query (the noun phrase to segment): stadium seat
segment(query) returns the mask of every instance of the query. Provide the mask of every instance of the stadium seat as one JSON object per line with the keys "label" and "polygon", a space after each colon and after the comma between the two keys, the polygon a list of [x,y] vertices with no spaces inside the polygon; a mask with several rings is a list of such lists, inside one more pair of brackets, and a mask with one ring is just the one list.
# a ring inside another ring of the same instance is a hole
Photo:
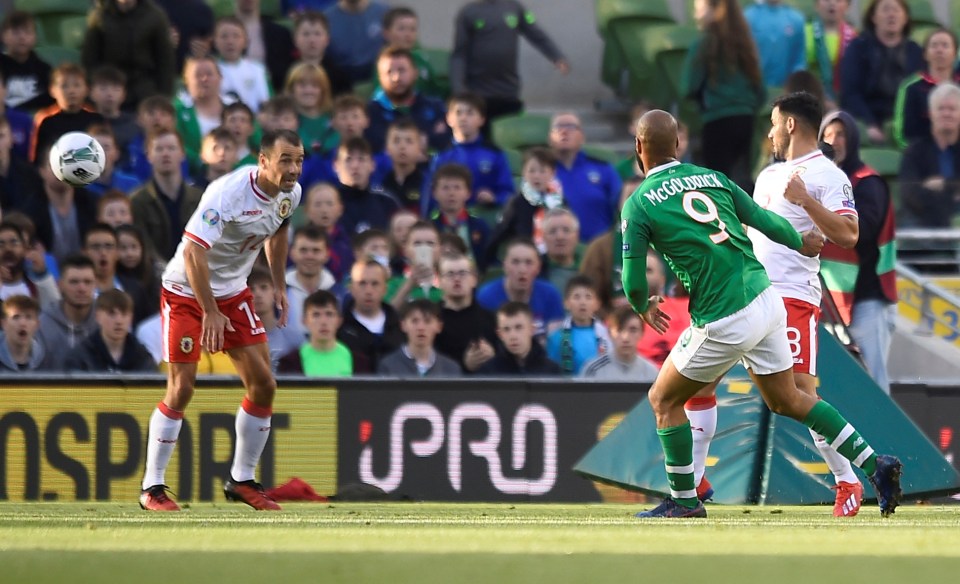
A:
{"label": "stadium seat", "polygon": [[523,153],[518,150],[510,148],[503,148],[504,152],[507,157],[512,176],[520,176],[522,172]]}
{"label": "stadium seat", "polygon": [[895,209],[899,209],[899,172],[902,153],[899,149],[892,148],[866,147],[860,149],[861,161],[873,168],[881,176],[886,180],[889,189],[894,202]]}
{"label": "stadium seat", "polygon": [[635,19],[639,20],[672,23],[676,21],[671,9],[669,0],[596,0],[595,7],[598,31],[602,37],[609,32],[610,25],[613,21],[625,19]]}
{"label": "stadium seat", "polygon": [[609,163],[612,165],[616,165],[624,157],[614,151],[609,149],[595,146],[584,145],[582,149],[585,154],[593,158],[601,160]]}
{"label": "stadium seat", "polygon": [[808,20],[816,15],[816,6],[817,0],[789,0],[786,2],[801,11]]}
{"label": "stadium seat", "polygon": [[419,50],[420,55],[428,62],[434,73],[434,84],[443,97],[450,95],[451,90],[449,74],[449,65],[451,52],[449,50],[437,48],[425,48],[421,47]]}
{"label": "stadium seat", "polygon": [[371,81],[354,84],[353,90],[353,94],[362,99],[367,100],[372,96],[375,90],[375,84]]}
{"label": "stadium seat", "polygon": [[58,46],[37,46],[35,50],[40,59],[54,67],[67,62],[80,64],[80,51],[74,48]]}
{"label": "stadium seat", "polygon": [[276,19],[284,16],[282,12],[281,0],[260,0],[260,10],[262,15],[272,17],[270,18]]}
{"label": "stadium seat", "polygon": [[641,96],[645,96],[655,72],[653,63],[644,61],[642,51],[637,48],[638,43],[643,37],[643,31],[651,27],[672,26],[677,25],[668,0],[597,0],[596,9],[599,33],[605,44],[602,61],[601,80],[618,95],[635,99]]}
{"label": "stadium seat", "polygon": [[912,27],[910,36],[912,40],[922,45],[928,35],[934,30],[943,26],[934,8],[929,0],[911,0],[910,4],[911,21]]}
{"label": "stadium seat", "polygon": [[82,16],[64,16],[59,23],[59,45],[71,48],[81,49],[86,31],[86,17]]}
{"label": "stadium seat", "polygon": [[219,18],[223,16],[234,14],[234,0],[205,0],[211,7],[214,13],[215,18]]}
{"label": "stadium seat", "polygon": [[656,86],[666,89],[660,93],[665,95],[669,103],[660,104],[665,106],[679,103],[682,98],[681,91],[681,80],[683,68],[690,46],[699,38],[699,33],[694,27],[682,25],[668,28],[664,27],[651,28],[645,35],[645,44],[646,58],[657,65],[658,74]]}
{"label": "stadium seat", "polygon": [[491,125],[491,131],[493,142],[503,149],[522,149],[528,147],[546,144],[550,128],[550,117],[545,115],[521,113],[515,115],[507,116],[494,120]]}
{"label": "stadium seat", "polygon": [[14,5],[16,9],[32,13],[35,17],[39,15],[48,14],[63,14],[86,15],[93,3],[88,0],[15,0]]}

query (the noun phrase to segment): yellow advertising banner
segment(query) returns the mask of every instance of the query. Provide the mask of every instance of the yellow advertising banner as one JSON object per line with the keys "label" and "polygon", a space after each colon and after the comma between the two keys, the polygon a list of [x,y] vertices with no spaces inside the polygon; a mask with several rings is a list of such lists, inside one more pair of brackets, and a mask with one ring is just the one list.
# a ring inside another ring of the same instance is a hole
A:
{"label": "yellow advertising banner", "polygon": [[[921,319],[920,309],[922,298],[920,286],[906,279],[898,278],[898,312],[906,318],[919,324]],[[941,320],[950,324],[956,328],[960,328],[960,307],[951,304],[937,298],[931,298],[930,310]],[[953,277],[931,278],[932,282],[955,296],[960,297],[960,278]],[[960,336],[945,326],[935,323],[933,330],[934,334],[950,342],[960,346]]]}
{"label": "yellow advertising banner", "polygon": [[[141,487],[149,418],[164,391],[160,385],[133,387],[5,386],[0,389],[0,500],[75,500],[136,501]],[[270,438],[257,471],[258,479],[266,485],[280,484],[295,476],[307,481],[319,494],[333,494],[337,486],[337,391],[332,388],[281,388],[277,393]],[[233,453],[235,416],[244,390],[226,385],[198,388],[186,413],[175,452],[166,474],[167,483],[180,501],[222,500],[222,484],[228,475]]]}

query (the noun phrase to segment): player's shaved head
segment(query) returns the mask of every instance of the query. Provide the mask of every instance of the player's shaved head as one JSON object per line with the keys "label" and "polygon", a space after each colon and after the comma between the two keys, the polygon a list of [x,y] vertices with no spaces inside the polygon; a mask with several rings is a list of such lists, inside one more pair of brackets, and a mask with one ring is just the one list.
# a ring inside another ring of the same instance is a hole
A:
{"label": "player's shaved head", "polygon": [[637,124],[636,137],[644,152],[652,158],[676,158],[679,129],[675,118],[670,114],[662,110],[651,110],[642,116]]}

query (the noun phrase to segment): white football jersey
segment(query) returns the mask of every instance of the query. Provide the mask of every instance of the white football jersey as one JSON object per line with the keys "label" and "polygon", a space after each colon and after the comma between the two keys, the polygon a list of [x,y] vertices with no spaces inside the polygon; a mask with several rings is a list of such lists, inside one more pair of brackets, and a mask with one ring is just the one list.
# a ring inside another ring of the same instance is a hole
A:
{"label": "white football jersey", "polygon": [[171,292],[186,296],[193,296],[186,274],[184,259],[185,246],[195,243],[207,250],[211,289],[216,298],[228,298],[242,291],[258,254],[266,239],[275,234],[283,222],[291,217],[301,199],[301,188],[298,183],[292,191],[280,193],[273,199],[257,187],[255,181],[258,170],[256,166],[244,166],[214,181],[206,189],[197,208],[186,225],[182,240],[162,276],[163,286]]}
{"label": "white football jersey", "polygon": [[[758,205],[783,217],[799,232],[809,231],[816,226],[804,209],[787,201],[784,197],[786,187],[791,175],[796,172],[804,182],[808,193],[826,208],[835,213],[857,217],[851,184],[844,172],[818,150],[794,160],[773,164],[765,169],[758,178],[754,190],[754,200]],[[769,239],[758,230],[750,228],[748,234],[753,243],[755,255],[765,268],[776,290],[781,296],[801,300],[819,306],[821,301],[821,289],[818,275],[820,268],[819,257],[809,258]]]}

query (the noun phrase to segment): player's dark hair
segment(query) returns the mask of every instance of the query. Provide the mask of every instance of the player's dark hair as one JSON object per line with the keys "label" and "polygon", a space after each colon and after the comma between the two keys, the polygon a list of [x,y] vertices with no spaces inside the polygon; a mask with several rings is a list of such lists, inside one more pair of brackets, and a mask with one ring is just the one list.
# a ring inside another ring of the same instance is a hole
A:
{"label": "player's dark hair", "polygon": [[802,91],[810,93],[823,105],[826,100],[826,94],[822,83],[818,76],[807,70],[800,70],[792,73],[788,76],[784,83],[783,91],[785,94]]}
{"label": "player's dark hair", "polygon": [[586,289],[592,292],[596,295],[597,293],[596,287],[593,279],[586,275],[578,274],[569,279],[564,288],[564,298],[569,297],[576,289]]}
{"label": "player's dark hair", "polygon": [[468,167],[461,164],[452,162],[443,164],[437,168],[431,179],[431,192],[435,192],[438,185],[441,179],[456,180],[461,180],[465,185],[468,191],[472,190],[472,174]]}
{"label": "player's dark hair", "polygon": [[542,146],[535,146],[524,151],[522,159],[522,165],[525,166],[529,161],[534,160],[543,165],[555,170],[557,166],[557,161],[556,157],[550,149]]}
{"label": "player's dark hair", "polygon": [[265,154],[269,154],[276,147],[278,142],[283,141],[294,147],[301,147],[302,143],[298,133],[288,129],[275,129],[265,131],[260,143],[260,151]]}
{"label": "player's dark hair", "polygon": [[477,94],[469,92],[461,92],[451,96],[448,101],[448,110],[453,108],[455,105],[460,104],[466,105],[476,110],[482,117],[486,118],[486,103],[483,97]]}
{"label": "player's dark hair", "polygon": [[640,318],[630,306],[619,306],[608,316],[607,321],[608,327],[612,329],[620,330],[624,329],[633,319],[639,320]]}
{"label": "player's dark hair", "polygon": [[5,319],[7,315],[7,309],[17,309],[23,311],[30,311],[38,315],[40,312],[40,306],[37,300],[29,296],[21,294],[17,294],[7,298],[0,303],[0,319]]}
{"label": "player's dark hair", "polygon": [[368,141],[362,137],[357,136],[349,138],[341,142],[338,148],[338,152],[344,152],[348,154],[364,154],[368,156],[372,156],[372,149]]}
{"label": "player's dark hair", "polygon": [[395,46],[388,46],[380,52],[376,62],[378,62],[383,59],[387,59],[402,58],[408,60],[411,65],[414,69],[418,69],[418,67],[411,51],[407,49]]}
{"label": "player's dark hair", "polygon": [[396,21],[402,18],[418,18],[418,16],[412,8],[405,6],[397,6],[388,10],[383,17],[382,26],[384,30],[391,28]]}
{"label": "player's dark hair", "polygon": [[775,99],[772,106],[779,109],[781,115],[791,116],[798,120],[802,121],[814,135],[818,134],[823,114],[823,108],[821,102],[812,94],[804,91],[800,91],[783,95]]}
{"label": "player's dark hair", "polygon": [[416,313],[420,313],[424,317],[430,316],[439,320],[441,314],[441,310],[439,305],[427,299],[423,298],[409,301],[405,303],[400,307],[398,316],[401,321]]}
{"label": "player's dark hair", "polygon": [[300,27],[306,24],[312,24],[317,23],[322,25],[325,31],[329,34],[330,28],[328,19],[323,13],[315,10],[306,10],[306,11],[298,13],[294,16],[293,32],[296,33]]}
{"label": "player's dark hair", "polygon": [[91,85],[111,85],[125,87],[127,82],[127,76],[122,70],[115,66],[109,65],[100,65],[91,72]]}
{"label": "player's dark hair", "polygon": [[66,271],[71,268],[79,269],[88,268],[95,271],[95,264],[90,258],[85,255],[77,253],[78,254],[72,254],[63,259],[59,264],[59,267],[61,278],[65,275]]}
{"label": "player's dark hair", "polygon": [[29,12],[18,10],[11,10],[6,16],[0,26],[0,30],[4,32],[29,26],[35,28],[35,21],[33,15]]}
{"label": "player's dark hair", "polygon": [[298,238],[303,238],[310,241],[322,241],[328,249],[330,246],[329,235],[325,229],[313,224],[308,223],[295,228],[293,236],[293,242],[295,243]]}
{"label": "player's dark hair", "polygon": [[332,307],[340,315],[340,308],[336,296],[332,293],[326,290],[319,290],[310,294],[304,299],[303,306],[303,313],[307,312],[309,308],[319,308]]}
{"label": "player's dark hair", "polygon": [[349,111],[356,109],[360,109],[366,116],[366,104],[360,97],[354,94],[344,94],[335,98],[333,102],[332,110],[334,114]]}
{"label": "player's dark hair", "polygon": [[157,94],[144,98],[139,104],[137,110],[138,114],[144,114],[155,111],[162,111],[172,116],[175,116],[175,109],[167,96]]}
{"label": "player's dark hair", "polygon": [[525,247],[533,250],[539,258],[539,251],[534,241],[529,237],[520,236],[511,239],[507,241],[504,247],[504,259],[514,247]]}
{"label": "player's dark hair", "polygon": [[117,238],[116,229],[105,223],[96,223],[89,227],[83,238],[83,246],[86,247],[88,241],[91,236],[98,233],[105,233],[110,235],[116,243]]}
{"label": "player's dark hair", "polygon": [[274,286],[273,277],[269,270],[256,264],[252,269],[247,279],[247,284],[249,288],[258,284],[265,283],[269,284],[270,286]]}
{"label": "player's dark hair", "polygon": [[95,311],[111,312],[114,310],[118,310],[125,314],[129,314],[133,312],[134,305],[130,296],[124,291],[117,289],[110,289],[99,294],[95,302]]}
{"label": "player's dark hair", "polygon": [[235,112],[241,112],[247,115],[252,122],[256,116],[250,107],[241,101],[237,101],[225,106],[224,107],[221,114],[221,122],[224,122],[229,115]]}
{"label": "player's dark hair", "polygon": [[532,320],[533,314],[531,308],[527,303],[518,301],[510,301],[501,305],[497,310],[496,314],[506,317],[511,317],[519,315],[525,315]]}

